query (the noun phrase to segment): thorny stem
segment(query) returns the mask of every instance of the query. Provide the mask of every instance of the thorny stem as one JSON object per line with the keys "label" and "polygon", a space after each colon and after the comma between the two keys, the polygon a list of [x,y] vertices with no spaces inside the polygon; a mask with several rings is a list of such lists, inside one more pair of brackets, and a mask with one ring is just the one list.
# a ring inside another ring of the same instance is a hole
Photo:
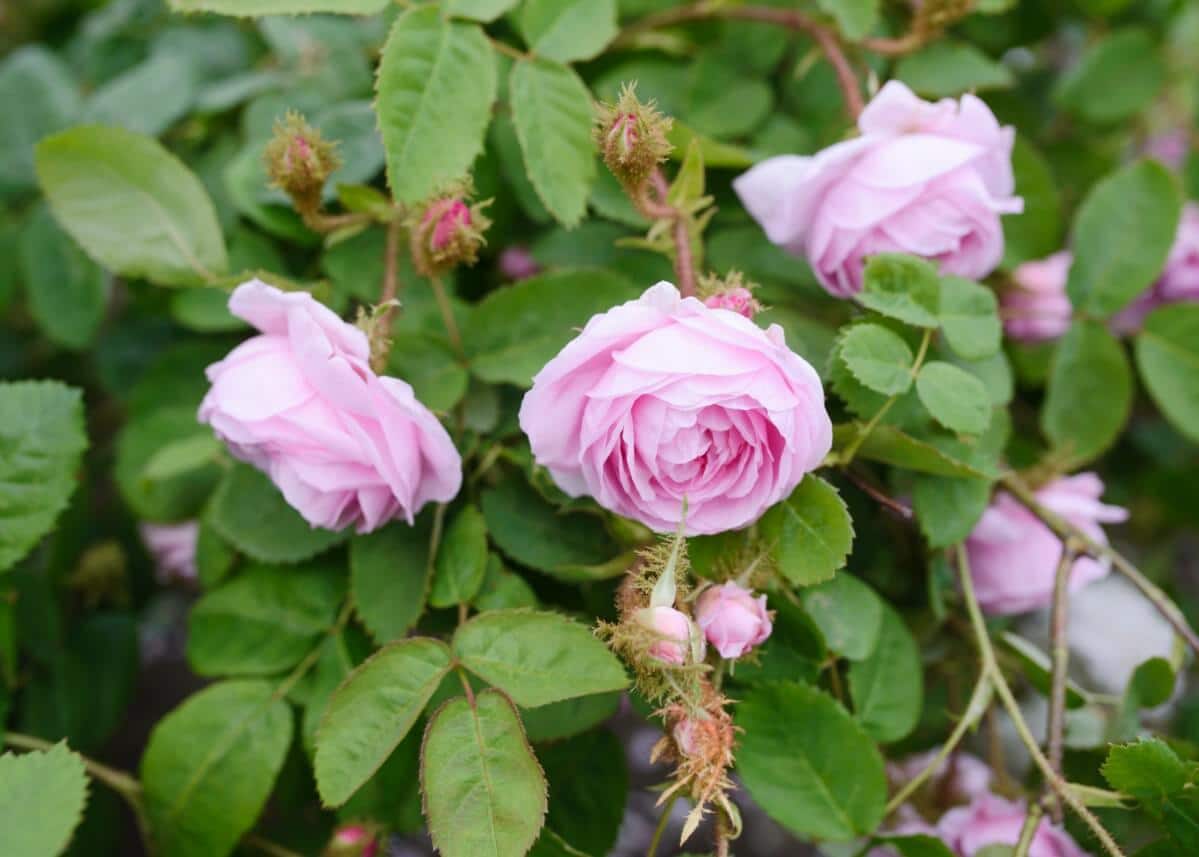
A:
{"label": "thorny stem", "polygon": [[666,804],[663,808],[647,851],[647,857],[656,857],[657,850],[669,821],[674,806],[679,797],[679,793],[674,793],[668,800]]}
{"label": "thorny stem", "polygon": [[806,33],[814,40],[834,68],[847,110],[851,117],[856,119],[863,109],[863,102],[857,78],[846,56],[840,38],[834,30],[796,10],[755,6],[727,6],[720,0],[702,0],[695,4],[666,10],[640,19],[625,29],[616,40],[615,46],[628,45],[641,33],[688,22],[714,18],[749,20],[775,24],[789,29]]}
{"label": "thorny stem", "polygon": [[859,43],[862,47],[872,52],[886,56],[899,56],[918,50],[926,44],[930,36],[937,34],[912,30],[902,36],[895,38],[881,37],[864,39]]}
{"label": "thorny stem", "polygon": [[[1047,732],[1047,751],[1049,762],[1056,771],[1060,772],[1062,764],[1068,658],[1067,629],[1068,599],[1069,595],[1068,585],[1076,554],[1072,540],[1064,545],[1061,559],[1056,572],[1050,625],[1051,651],[1051,683]],[[1061,804],[1054,800],[1051,810],[1055,821],[1061,822]]]}
{"label": "thorny stem", "polygon": [[[884,403],[854,439],[839,459],[843,468],[847,468],[862,445],[899,398],[899,394],[893,394]],[[933,330],[929,328],[924,331],[920,346],[910,371],[910,376],[914,381],[922,366],[928,351],[932,336]]]}
{"label": "thorny stem", "polygon": [[1029,808],[1026,819],[1015,847],[1013,857],[1029,857],[1029,852],[1043,814],[1043,809],[1039,803],[1032,803]]}
{"label": "thorny stem", "polygon": [[1199,636],[1191,627],[1176,604],[1131,562],[1111,546],[1100,543],[1040,503],[1031,489],[1015,474],[1007,474],[1000,480],[1005,488],[1040,519],[1064,541],[1072,539],[1089,555],[1110,560],[1118,571],[1130,580],[1170,623],[1195,652],[1199,654]]}
{"label": "thorny stem", "polygon": [[1050,763],[1041,750],[1038,741],[1032,734],[999,666],[974,590],[967,554],[960,543],[956,550],[960,584],[974,632],[983,670],[989,677],[996,693],[1010,717],[1019,737],[1046,781],[1047,786],[1067,804],[1089,828],[1111,857],[1124,857],[1123,853],[1110,834]]}
{"label": "thorny stem", "polygon": [[968,731],[976,725],[988,708],[993,692],[989,676],[983,671],[976,682],[966,709],[953,731],[934,757],[917,775],[908,782],[890,799],[885,809],[885,815],[889,816],[903,804],[929,779],[956,748]]}
{"label": "thorny stem", "polygon": [[440,277],[429,278],[448,338],[456,355],[464,364],[467,360],[461,336],[448,294]]}
{"label": "thorny stem", "polygon": [[325,214],[319,210],[304,210],[304,207],[296,206],[305,225],[314,232],[327,233],[346,227],[369,222],[374,219],[372,215],[364,212],[350,212],[334,215]]}
{"label": "thorny stem", "polygon": [[387,224],[384,254],[384,272],[380,292],[380,305],[385,306],[377,321],[378,327],[382,332],[383,345],[373,357],[373,369],[377,372],[381,372],[385,369],[391,348],[392,323],[397,307],[395,302],[401,285],[398,275],[398,258],[402,225],[398,218]]}
{"label": "thorny stem", "polygon": [[727,820],[724,811],[718,808],[716,812],[715,825],[715,836],[714,851],[715,857],[729,857],[729,832],[727,828]]}
{"label": "thorny stem", "polygon": [[[652,219],[672,221],[672,239],[675,249],[675,270],[679,288],[683,297],[695,296],[696,278],[687,213],[668,203],[669,186],[661,170],[656,168],[645,191],[635,202],[644,215]],[[653,194],[649,193],[652,186]]]}

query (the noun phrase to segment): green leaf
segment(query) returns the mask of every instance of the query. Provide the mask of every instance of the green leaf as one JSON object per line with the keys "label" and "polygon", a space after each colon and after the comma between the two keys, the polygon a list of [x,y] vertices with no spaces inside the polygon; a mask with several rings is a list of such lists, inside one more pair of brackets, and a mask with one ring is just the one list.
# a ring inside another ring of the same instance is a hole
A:
{"label": "green leaf", "polygon": [[436,558],[429,598],[429,602],[433,607],[442,608],[469,603],[478,591],[483,581],[487,560],[487,531],[485,519],[476,506],[468,505],[461,508],[447,527]]}
{"label": "green leaf", "polygon": [[1080,320],[1075,322],[1060,342],[1052,363],[1040,421],[1042,429],[1057,451],[1064,454],[1075,466],[1095,459],[1115,442],[1129,416],[1133,398],[1132,375],[1123,347],[1102,323]]}
{"label": "green leaf", "polygon": [[175,157],[154,140],[123,129],[83,125],[45,139],[35,148],[38,180],[60,224],[96,262],[115,273],[164,285],[183,286],[200,285],[226,272],[226,251],[213,204],[200,181]]}
{"label": "green leaf", "polygon": [[1166,81],[1167,69],[1158,38],[1141,28],[1126,28],[1112,32],[1088,48],[1076,65],[1060,78],[1053,92],[1054,101],[1069,111],[1091,122],[1102,123],[1118,122],[1138,114],[1153,100]]}
{"label": "green leaf", "polygon": [[521,709],[521,716],[529,739],[534,742],[556,741],[584,732],[611,718],[618,710],[622,697],[620,691],[577,697],[532,708]]}
{"label": "green leaf", "polygon": [[[1033,643],[1009,631],[1005,631],[1000,634],[1000,641],[1020,660],[1025,676],[1031,685],[1047,697],[1051,693],[1052,678],[1050,658]],[[1088,700],[1084,692],[1071,679],[1067,679],[1066,700],[1068,708],[1076,709],[1086,705]]]}
{"label": "green leaf", "polygon": [[68,348],[83,349],[92,343],[104,318],[108,295],[107,277],[103,270],[88,258],[70,238],[60,230],[47,208],[40,206],[31,217],[22,233],[19,260],[29,303],[29,310],[39,327],[52,342]]}
{"label": "green leaf", "polygon": [[282,672],[298,663],[315,646],[320,636],[332,627],[344,590],[344,579],[326,564],[315,564],[303,567],[250,566],[234,579],[204,596],[193,606],[189,616],[187,650],[188,663],[198,675],[265,675]]}
{"label": "green leaf", "polygon": [[616,843],[627,800],[628,775],[622,743],[611,731],[601,729],[538,748],[537,754],[549,785],[549,806],[545,828],[553,830],[573,846],[591,854],[609,854]]}
{"label": "green leaf", "polygon": [[199,582],[205,590],[215,587],[231,572],[238,556],[232,547],[215,532],[206,517],[202,517],[199,526],[196,550],[196,560]]}
{"label": "green leaf", "polygon": [[834,17],[841,32],[851,41],[856,41],[870,34],[878,20],[880,9],[880,0],[818,0],[818,4],[822,11]]}
{"label": "green leaf", "polygon": [[977,377],[954,365],[940,361],[930,361],[922,367],[916,380],[916,387],[919,398],[936,421],[952,431],[970,434],[980,434],[988,427],[991,417],[991,404],[987,389]]}
{"label": "green leaf", "polygon": [[249,465],[237,464],[231,468],[213,495],[210,521],[219,534],[247,556],[265,563],[294,563],[311,557],[349,538],[350,530],[338,532],[311,527],[286,501],[267,476]]}
{"label": "green leaf", "polygon": [[464,177],[481,150],[497,88],[496,63],[493,50],[479,26],[446,20],[435,5],[412,8],[396,19],[383,51],[377,78],[377,109],[385,149],[388,181],[397,202],[415,203],[427,198],[447,183]]}
{"label": "green leaf", "polygon": [[[919,472],[945,476],[960,477],[972,476],[992,479],[995,475],[955,449],[943,448],[923,438],[914,437],[892,426],[878,425],[863,440],[856,453],[858,458],[876,461]],[[860,423],[837,424],[834,428],[834,449],[843,449],[858,439],[865,427]]]}
{"label": "green leaf", "polygon": [[519,27],[526,42],[537,56],[564,63],[595,58],[617,34],[617,0],[525,0],[519,20]]}
{"label": "green leaf", "polygon": [[200,469],[218,460],[222,446],[215,437],[207,434],[197,434],[171,443],[163,447],[151,456],[142,472],[142,478],[152,482],[161,482]]}
{"label": "green leaf", "polygon": [[412,334],[395,337],[389,357],[389,373],[411,384],[417,398],[430,409],[439,412],[447,412],[454,408],[466,393],[469,375],[449,345],[430,336]]}
{"label": "green leaf", "polygon": [[115,477],[122,496],[139,517],[156,521],[178,521],[198,514],[220,478],[223,471],[214,455],[205,462],[184,471],[168,466],[180,448],[202,447],[213,438],[211,430],[197,422],[194,407],[164,403],[163,407],[138,413],[121,431],[118,438]]}
{"label": "green leaf", "polygon": [[[572,227],[583,217],[595,174],[595,153],[591,135],[594,114],[589,91],[575,72],[567,67],[543,60],[516,62],[512,69],[509,86],[513,122],[528,177],[540,200],[559,222]],[[602,6],[601,0],[580,0],[579,6]]]}
{"label": "green leaf", "polygon": [[332,696],[316,736],[315,774],[322,801],[329,806],[341,806],[380,767],[408,732],[452,666],[450,650],[440,641],[424,638],[409,638],[385,646],[353,671]]}
{"label": "green leaf", "polygon": [[[954,857],[954,855],[941,840],[929,835],[919,834],[915,835],[898,835],[877,837],[876,842],[887,845],[902,857]],[[986,849],[976,852],[975,857],[986,857],[985,853]]]}
{"label": "green leaf", "polygon": [[840,357],[854,377],[868,388],[881,394],[894,395],[906,392],[912,385],[912,367],[914,358],[911,350],[901,337],[885,327],[875,324],[859,324],[848,328],[840,338]]}
{"label": "green leaf", "polygon": [[286,702],[275,696],[271,684],[253,679],[212,684],[185,700],[156,725],[142,759],[141,774],[146,809],[158,848],[173,857],[216,857],[230,854],[240,838],[253,826],[272,789],[293,737],[293,716]]}
{"label": "green leaf", "polygon": [[257,17],[269,15],[296,15],[312,13],[337,13],[351,15],[371,15],[381,12],[388,4],[388,0],[168,0],[172,9],[179,12],[208,12],[241,17]]}
{"label": "green leaf", "polygon": [[1127,166],[1098,182],[1087,195],[1076,216],[1072,244],[1075,258],[1069,272],[1067,291],[1073,306],[1089,314],[1105,317],[1116,313],[1147,288],[1161,272],[1174,239],[1183,200],[1177,181],[1165,167],[1153,160],[1143,160]]}
{"label": "green leaf", "polygon": [[843,566],[852,546],[854,531],[847,507],[834,487],[813,474],[808,474],[788,498],[768,510],[759,523],[760,532],[781,572],[792,583],[805,586],[828,580]]}
{"label": "green leaf", "polygon": [[940,283],[935,267],[922,259],[900,254],[878,254],[868,259],[864,271],[863,289],[857,296],[858,302],[869,309],[918,327],[934,328],[938,326]]}
{"label": "green leaf", "polygon": [[1012,164],[1015,180],[1015,194],[1025,200],[1022,213],[1004,215],[1001,221],[1005,237],[1004,266],[1008,269],[1026,261],[1042,259],[1061,248],[1062,217],[1060,196],[1050,167],[1044,156],[1022,137],[1017,135],[1012,153]]}
{"label": "green leaf", "polygon": [[579,696],[623,689],[628,683],[623,667],[603,643],[585,626],[554,613],[525,610],[503,610],[481,614],[458,628],[453,641],[454,652],[467,668],[506,693],[520,706],[535,707]]}
{"label": "green leaf", "polygon": [[829,648],[852,661],[864,660],[874,652],[880,636],[883,619],[883,603],[874,591],[851,574],[842,572],[830,580],[804,590],[800,593],[803,604],[809,615],[822,634]]}
{"label": "green leaf", "polygon": [[1103,776],[1113,788],[1143,801],[1151,801],[1182,790],[1189,781],[1187,768],[1179,757],[1165,742],[1155,738],[1146,738],[1132,743],[1112,746],[1101,769]]}
{"label": "green leaf", "polygon": [[497,610],[524,607],[537,607],[539,602],[535,592],[521,576],[505,568],[503,562],[497,554],[491,554],[488,558],[486,572],[483,583],[472,602],[479,611]]}
{"label": "green leaf", "polygon": [[850,663],[848,676],[856,720],[875,741],[887,743],[897,741],[909,735],[918,723],[923,705],[923,671],[919,647],[900,615],[888,605],[883,605],[879,634],[874,650],[866,659]]}
{"label": "green leaf", "polygon": [[464,326],[463,337],[473,374],[490,383],[510,383],[525,387],[531,386],[532,377],[571,340],[592,316],[638,296],[637,288],[622,277],[604,271],[579,269],[544,274],[493,292],[477,305]]}
{"label": "green leaf", "polygon": [[844,841],[873,832],[883,819],[887,788],[882,758],[872,740],[838,703],[816,688],[796,683],[775,683],[752,689],[735,709],[735,722],[742,730],[738,752],[738,771],[752,797],[770,816],[800,836]]}
{"label": "green leaf", "polygon": [[993,291],[977,283],[956,276],[945,276],[940,280],[940,322],[946,341],[957,355],[968,360],[978,360],[992,356],[999,351],[1002,331],[998,315],[998,303]]}
{"label": "green leaf", "polygon": [[938,40],[916,53],[903,57],[896,66],[895,77],[907,84],[918,94],[927,98],[943,98],[969,92],[1009,88],[1014,84],[1014,78],[1008,67],[988,56],[972,44],[950,40]]}
{"label": "green leaf", "polygon": [[512,477],[483,492],[481,502],[490,537],[505,554],[517,562],[564,580],[576,582],[621,574],[627,567],[610,566],[614,551],[611,537],[598,516],[579,512],[561,512],[519,477]]}
{"label": "green leaf", "polygon": [[444,0],[442,6],[448,14],[460,17],[486,22],[490,22],[516,6],[520,0]]}
{"label": "green leaf", "polygon": [[88,99],[81,120],[88,124],[119,127],[150,137],[157,137],[182,118],[193,104],[197,86],[195,65],[185,57],[163,52],[152,54],[148,59],[103,84]]}
{"label": "green leaf", "polygon": [[63,744],[58,744],[48,750],[16,754],[10,752],[0,755],[0,827],[4,832],[4,852],[15,857],[55,857],[64,851],[82,817],[88,794],[88,784],[83,761]]}
{"label": "green leaf", "polygon": [[54,381],[21,381],[0,384],[0,572],[5,571],[25,556],[51,529],[76,488],[76,475],[87,440],[84,431],[84,411],[80,392]]}
{"label": "green leaf", "polygon": [[0,194],[8,195],[33,189],[35,185],[34,146],[40,139],[74,122],[80,111],[80,98],[76,84],[65,64],[42,45],[33,44],[22,47],[9,54],[0,65],[0,102],[6,106],[6,121],[0,125]]}
{"label": "green leaf", "polygon": [[915,479],[912,489],[913,508],[920,526],[931,548],[938,549],[955,544],[968,536],[989,504],[991,493],[991,480],[971,477],[962,478],[928,475],[920,475]]}
{"label": "green leaf", "polygon": [[1135,341],[1135,357],[1140,374],[1151,396],[1167,419],[1180,432],[1193,441],[1199,442],[1199,304],[1177,304],[1159,308],[1149,315]]}
{"label": "green leaf", "polygon": [[427,821],[434,845],[443,857],[510,857],[526,853],[538,836],[547,807],[545,777],[523,733],[515,708],[500,692],[490,690],[477,694],[473,704],[462,696],[449,701],[434,714],[426,731],[421,761],[421,777]]}
{"label": "green leaf", "polygon": [[385,643],[402,636],[414,626],[424,610],[431,569],[429,558],[430,534],[426,516],[422,515],[415,527],[398,520],[367,535],[355,535],[350,543],[350,583],[356,614],[377,642]]}

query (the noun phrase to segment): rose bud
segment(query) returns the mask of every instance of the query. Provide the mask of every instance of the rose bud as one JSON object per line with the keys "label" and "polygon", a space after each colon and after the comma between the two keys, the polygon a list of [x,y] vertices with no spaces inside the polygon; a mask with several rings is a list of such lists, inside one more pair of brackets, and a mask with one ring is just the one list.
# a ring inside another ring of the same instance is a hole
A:
{"label": "rose bud", "polygon": [[861,291],[864,260],[883,252],[906,252],[937,262],[942,273],[981,280],[1001,261],[1005,244],[999,215],[1023,211],[1023,201],[1015,196],[1011,157],[1014,129],[1001,126],[986,104],[973,95],[931,103],[922,100],[902,83],[892,80],[881,89],[858,119],[861,136],[834,145],[811,157],[779,156],[761,162],[733,182],[736,194],[773,243],[794,255],[806,257],[817,278],[832,296],[849,298]]}
{"label": "rose bud", "polygon": [[502,251],[499,258],[499,269],[502,276],[506,279],[512,281],[520,281],[537,275],[543,269],[527,248],[517,245],[511,245]]}
{"label": "rose bud", "polygon": [[765,595],[755,597],[753,593],[732,581],[705,589],[696,603],[696,623],[703,632],[708,643],[712,644],[723,658],[730,659],[739,658],[768,638],[772,630],[771,616],[767,610]]}
{"label": "rose bud", "polygon": [[636,621],[654,633],[657,638],[648,649],[648,654],[659,661],[676,666],[685,665],[691,647],[692,631],[691,621],[685,614],[671,607],[658,606],[645,608],[637,612]]}
{"label": "rose bud", "polygon": [[155,578],[161,584],[167,584],[173,581],[193,582],[197,579],[196,550],[199,532],[199,523],[193,520],[177,524],[165,524],[143,523],[138,527],[142,540],[155,563]]}
{"label": "rose bud", "polygon": [[[954,854],[971,857],[991,845],[1017,845],[1028,813],[1027,807],[988,793],[978,796],[967,806],[952,809],[943,816],[937,825],[937,836],[945,842]],[[1028,852],[1029,857],[1089,857],[1065,831],[1047,819],[1041,819]]]}
{"label": "rose bud", "polygon": [[1061,251],[1041,260],[1022,263],[1011,274],[1011,285],[1000,294],[1000,312],[1006,334],[1012,339],[1028,342],[1038,342],[1059,338],[1069,329],[1073,313],[1073,307],[1066,293],[1066,284],[1073,257],[1069,251]]}
{"label": "rose bud", "polygon": [[366,335],[303,292],[285,293],[256,279],[238,286],[229,300],[230,311],[262,332],[237,346],[227,357],[206,369],[211,386],[199,409],[199,421],[209,424],[233,455],[267,473],[286,499],[312,526],[338,530],[353,524],[364,534],[397,517],[410,522],[427,501],[448,502],[457,494],[461,481],[461,459],[448,434],[436,417],[416,399],[409,384],[398,379],[378,376],[369,366],[370,350]]}
{"label": "rose bud", "polygon": [[[995,615],[1019,613],[1050,605],[1052,598],[1057,569],[1064,549],[1062,542],[1044,523],[1015,498],[1005,492],[999,492],[966,541],[965,546],[976,595],[983,611]],[[1036,491],[1037,500],[1100,544],[1108,544],[1100,524],[1124,522],[1129,515],[1123,508],[1102,504],[1103,483],[1095,473],[1083,473],[1074,476],[1059,478]],[[1110,569],[1110,560],[1081,557],[1075,560],[1069,578],[1069,589],[1074,591],[1106,575]]]}
{"label": "rose bud", "polygon": [[363,825],[351,824],[340,827],[335,833],[323,857],[374,857],[378,852],[378,840],[375,834]]}
{"label": "rose bud", "polygon": [[263,152],[268,176],[272,185],[282,190],[290,196],[298,211],[304,214],[314,213],[320,206],[322,192],[327,179],[342,165],[336,150],[336,143],[324,140],[318,130],[309,125],[301,114],[289,111],[283,120],[275,123],[273,136]]}
{"label": "rose bud", "polygon": [[737,287],[715,293],[706,298],[704,302],[706,306],[715,309],[723,309],[731,311],[752,320],[760,308],[749,289],[742,287]]}
{"label": "rose bud", "polygon": [[738,314],[709,308],[696,298],[682,298],[672,284],[661,282],[636,299],[593,317],[581,333],[538,373],[520,408],[520,423],[538,463],[546,467],[556,484],[570,496],[591,495],[604,507],[659,532],[676,532],[683,523],[685,535],[710,534],[744,527],[792,492],[805,473],[819,467],[831,446],[831,426],[819,377],[809,364],[786,346],[782,329],[775,324],[765,331]]}
{"label": "rose bud", "polygon": [[667,137],[673,121],[658,113],[653,102],[643,104],[636,98],[635,85],[625,85],[616,104],[601,104],[598,111],[595,132],[595,139],[606,164],[616,178],[627,188],[634,191],[641,188],[657,166],[668,157],[673,148]]}
{"label": "rose bud", "polygon": [[459,265],[472,265],[477,261],[479,248],[486,243],[483,233],[490,225],[490,220],[481,213],[487,202],[468,206],[459,196],[449,196],[435,199],[427,205],[410,232],[412,258],[417,270],[426,276],[437,276]]}
{"label": "rose bud", "polygon": [[1133,333],[1139,330],[1148,314],[1158,307],[1175,303],[1199,301],[1199,203],[1188,202],[1183,209],[1172,246],[1162,274],[1146,291],[1112,319],[1111,328],[1119,334]]}
{"label": "rose bud", "polygon": [[696,756],[700,750],[701,728],[694,719],[687,717],[678,721],[671,730],[671,734],[680,753],[685,756]]}

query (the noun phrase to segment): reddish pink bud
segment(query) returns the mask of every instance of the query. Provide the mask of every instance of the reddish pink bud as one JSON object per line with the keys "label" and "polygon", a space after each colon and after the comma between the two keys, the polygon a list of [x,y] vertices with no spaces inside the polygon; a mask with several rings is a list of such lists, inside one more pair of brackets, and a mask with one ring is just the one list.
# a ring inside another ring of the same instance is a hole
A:
{"label": "reddish pink bud", "polygon": [[754,317],[760,307],[748,289],[741,286],[712,294],[704,301],[705,305],[714,309],[723,309],[731,311],[750,319]]}
{"label": "reddish pink bud", "polygon": [[430,248],[435,251],[444,250],[460,231],[471,226],[472,218],[469,207],[459,199],[444,199],[438,201],[427,210],[422,222],[422,227],[431,226],[429,237]]}
{"label": "reddish pink bud", "polygon": [[335,832],[327,853],[336,857],[375,857],[378,852],[378,840],[374,833],[362,825],[351,824],[340,828]]}
{"label": "reddish pink bud", "polygon": [[537,275],[541,270],[541,266],[525,247],[514,245],[506,248],[501,252],[499,259],[499,268],[502,275],[508,280],[519,281]]}
{"label": "reddish pink bud", "polygon": [[463,200],[460,189],[449,195],[435,198],[428,202],[421,213],[410,221],[410,242],[415,267],[425,276],[436,276],[459,265],[470,265],[476,263],[479,247],[485,243],[483,233],[491,223],[481,212],[486,203],[480,203],[470,206]]}
{"label": "reddish pink bud", "polygon": [[608,141],[610,146],[624,158],[630,157],[640,137],[637,130],[637,116],[632,113],[624,113],[619,115],[608,132]]}
{"label": "reddish pink bud", "polygon": [[764,595],[755,597],[753,593],[732,581],[705,590],[696,603],[696,621],[706,638],[717,650],[723,658],[738,658],[766,640],[770,636],[772,629],[771,617],[766,608],[766,599]]}
{"label": "reddish pink bud", "polygon": [[678,666],[685,664],[690,647],[691,631],[691,620],[683,613],[671,607],[659,606],[642,609],[637,615],[637,620],[660,637],[648,648],[649,655],[663,662]]}

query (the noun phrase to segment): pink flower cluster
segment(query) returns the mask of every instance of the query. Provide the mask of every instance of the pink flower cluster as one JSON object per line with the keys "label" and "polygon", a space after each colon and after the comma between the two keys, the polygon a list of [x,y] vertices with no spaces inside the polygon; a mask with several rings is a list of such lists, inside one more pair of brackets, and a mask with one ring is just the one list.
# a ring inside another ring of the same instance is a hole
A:
{"label": "pink flower cluster", "polygon": [[938,262],[943,273],[977,279],[986,276],[1001,262],[1004,246],[1000,215],[1022,212],[1023,201],[1015,195],[1011,157],[1014,129],[1001,126],[985,103],[971,95],[930,103],[922,100],[903,84],[893,80],[885,85],[858,118],[860,136],[831,146],[812,157],[780,156],[763,161],[734,181],[734,188],[748,211],[763,227],[771,241],[796,255],[804,256],[827,291],[836,297],[851,297],[861,289],[864,259],[886,251],[910,253]]}
{"label": "pink flower cluster", "polygon": [[686,664],[694,635],[701,654],[710,643],[724,659],[735,659],[741,657],[766,640],[772,632],[772,618],[766,607],[766,595],[756,595],[737,583],[730,581],[704,589],[696,603],[694,626],[686,614],[671,606],[650,606],[637,613],[638,621],[660,637],[647,650],[650,656],[670,665],[679,666]]}

